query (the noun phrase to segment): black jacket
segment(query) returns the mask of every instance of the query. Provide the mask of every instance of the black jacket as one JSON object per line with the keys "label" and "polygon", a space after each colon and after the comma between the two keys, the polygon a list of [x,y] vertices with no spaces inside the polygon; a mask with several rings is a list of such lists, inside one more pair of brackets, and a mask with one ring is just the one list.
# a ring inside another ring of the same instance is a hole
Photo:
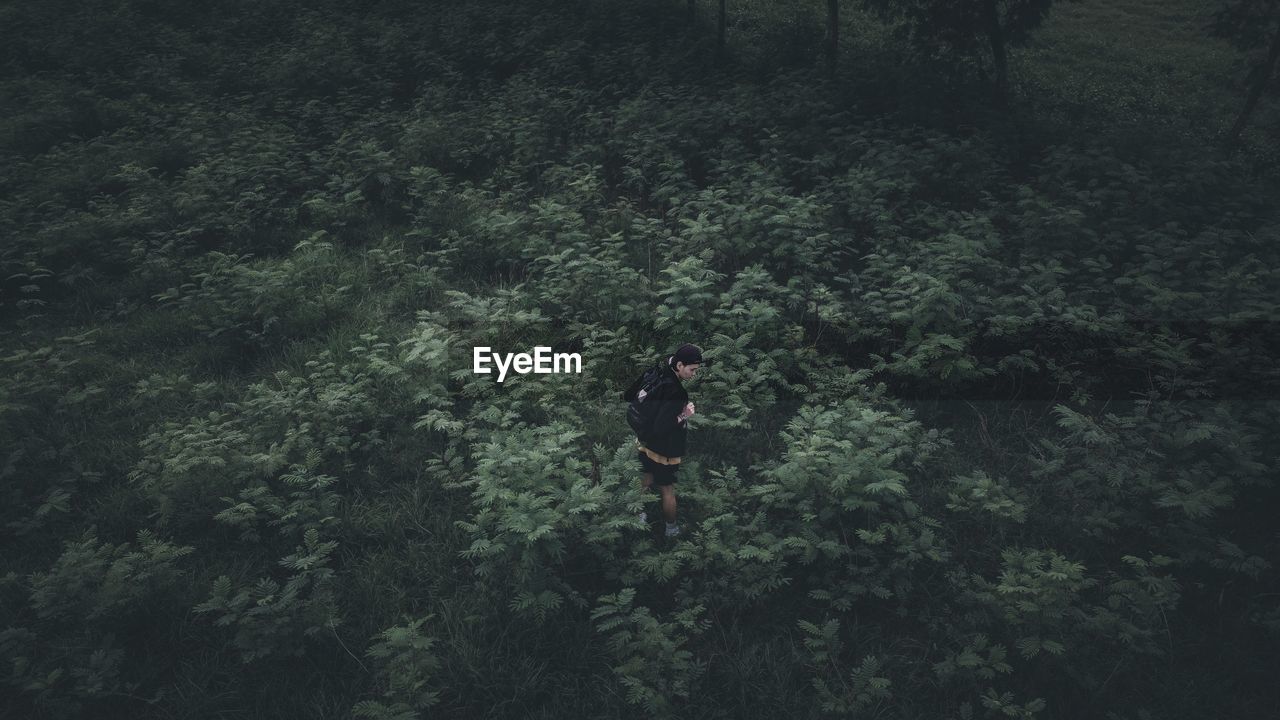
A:
{"label": "black jacket", "polygon": [[[686,423],[676,420],[689,400],[688,394],[669,365],[664,364],[663,371],[670,382],[664,383],[650,396],[646,398],[645,403],[656,401],[659,403],[651,435],[645,446],[656,453],[669,457],[682,457],[686,449]],[[629,403],[635,399],[643,380],[642,376],[623,393],[622,400]]]}

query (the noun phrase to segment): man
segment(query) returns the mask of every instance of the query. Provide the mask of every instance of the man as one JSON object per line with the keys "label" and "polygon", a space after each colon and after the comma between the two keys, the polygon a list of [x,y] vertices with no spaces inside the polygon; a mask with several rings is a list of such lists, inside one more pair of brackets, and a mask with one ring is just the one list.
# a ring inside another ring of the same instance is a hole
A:
{"label": "man", "polygon": [[[643,402],[657,402],[651,431],[643,442],[637,437],[638,455],[642,472],[642,488],[647,493],[655,483],[660,493],[667,537],[675,537],[680,533],[676,513],[675,476],[686,448],[686,420],[695,413],[695,408],[681,382],[693,379],[703,363],[701,348],[692,344],[684,344],[668,357],[662,370],[665,380]],[[623,400],[629,403],[636,400],[643,381],[643,377],[623,393]],[[647,523],[647,514],[641,513],[641,521]]]}

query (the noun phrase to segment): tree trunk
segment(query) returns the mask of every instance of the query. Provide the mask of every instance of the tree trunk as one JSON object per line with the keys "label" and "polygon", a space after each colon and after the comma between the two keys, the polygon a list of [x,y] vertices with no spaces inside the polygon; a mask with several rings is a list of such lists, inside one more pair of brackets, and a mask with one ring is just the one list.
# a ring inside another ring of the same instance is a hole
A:
{"label": "tree trunk", "polygon": [[985,29],[991,46],[995,75],[996,90],[998,98],[1003,102],[1007,92],[1007,61],[1004,34],[1000,24],[996,0],[983,0],[982,10]]}
{"label": "tree trunk", "polygon": [[839,0],[828,0],[828,22],[827,45],[827,70],[829,78],[834,78],[838,61],[839,37]]}
{"label": "tree trunk", "polygon": [[1256,77],[1249,91],[1245,104],[1235,122],[1228,136],[1228,146],[1234,146],[1243,130],[1275,71],[1277,60],[1280,56],[1280,31],[1277,31],[1271,42],[1267,58],[1263,62],[1256,70]]}
{"label": "tree trunk", "polygon": [[718,23],[716,53],[717,59],[723,59],[726,30],[726,0],[719,0],[718,11]]}

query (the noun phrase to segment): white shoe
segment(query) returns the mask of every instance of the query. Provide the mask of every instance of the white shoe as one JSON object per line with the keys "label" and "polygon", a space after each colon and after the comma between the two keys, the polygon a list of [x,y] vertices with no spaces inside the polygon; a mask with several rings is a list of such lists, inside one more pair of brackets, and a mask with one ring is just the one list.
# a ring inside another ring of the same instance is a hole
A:
{"label": "white shoe", "polygon": [[639,521],[643,524],[648,524],[647,512],[641,511],[638,516]]}
{"label": "white shoe", "polygon": [[680,533],[680,529],[678,525],[672,525],[668,524],[665,530],[666,537],[677,537]]}

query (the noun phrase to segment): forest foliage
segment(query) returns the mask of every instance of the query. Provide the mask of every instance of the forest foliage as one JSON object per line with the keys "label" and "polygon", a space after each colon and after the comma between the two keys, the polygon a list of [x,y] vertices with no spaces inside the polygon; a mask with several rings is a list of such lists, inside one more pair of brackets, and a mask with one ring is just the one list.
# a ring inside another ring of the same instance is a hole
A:
{"label": "forest foliage", "polygon": [[[1280,706],[1272,678],[1280,623],[1276,506],[1280,253],[1275,177],[1248,158],[1168,134],[1074,132],[1019,100],[992,110],[977,68],[905,43],[873,13],[846,14],[844,67],[867,70],[829,81],[818,69],[821,9],[777,23],[780,5],[733,3],[729,54],[718,61],[712,20],[669,2],[466,3],[222,2],[193,7],[126,1],[5,5],[0,131],[0,537],[0,713],[17,717],[728,717],[1029,718],[1262,717]],[[698,405],[678,486],[682,535],[670,541],[637,518],[648,508],[619,394],[647,364],[691,340],[713,361],[688,388]],[[473,375],[472,346],[519,353],[540,344],[583,355],[582,375]],[[1015,61],[1008,70],[1015,92],[1033,89]]]}

